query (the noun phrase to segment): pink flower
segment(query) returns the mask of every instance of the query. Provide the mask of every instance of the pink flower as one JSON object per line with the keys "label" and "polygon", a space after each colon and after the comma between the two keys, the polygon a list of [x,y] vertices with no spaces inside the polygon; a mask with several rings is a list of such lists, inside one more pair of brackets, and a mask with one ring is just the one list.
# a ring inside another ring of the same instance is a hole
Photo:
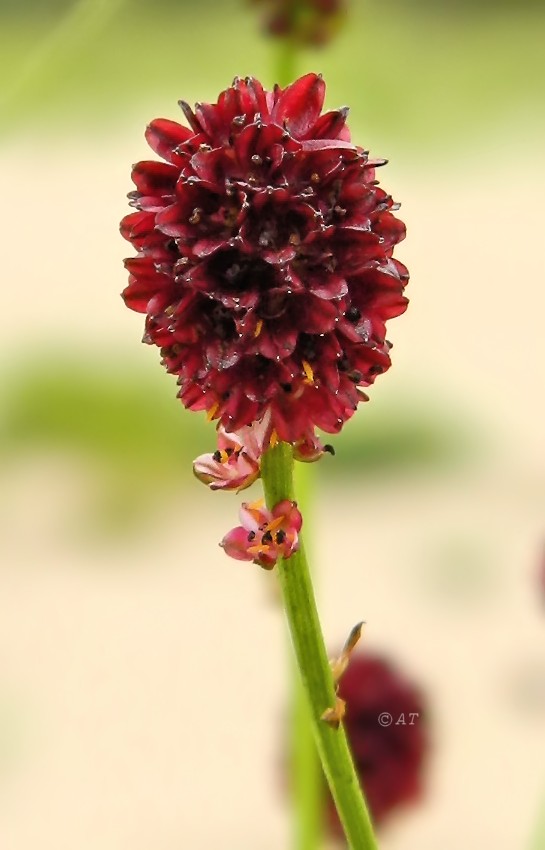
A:
{"label": "pink flower", "polygon": [[221,425],[218,429],[218,447],[215,452],[204,454],[196,458],[193,464],[194,475],[213,490],[224,489],[242,490],[251,485],[260,476],[260,461],[263,451],[267,449],[271,443],[272,431],[270,424],[270,415],[268,411],[261,421],[244,427],[233,433],[227,432]]}
{"label": "pink flower", "polygon": [[[248,487],[260,476],[261,460],[262,454],[277,442],[277,436],[271,425],[270,411],[267,411],[261,421],[243,427],[236,432],[230,434],[220,425],[218,429],[218,447],[216,451],[201,455],[194,460],[193,469],[195,476],[213,490],[242,490]],[[333,446],[323,445],[314,432],[310,431],[306,437],[298,441],[294,446],[294,457],[298,460],[308,462],[316,461],[326,452],[334,454]]]}
{"label": "pink flower", "polygon": [[279,558],[288,559],[299,547],[299,532],[302,525],[302,518],[295,502],[284,500],[280,502],[270,511],[264,506],[263,499],[252,503],[243,503],[240,512],[241,525],[231,530],[223,539],[220,544],[228,555],[236,560],[251,561],[266,569],[272,569]]}

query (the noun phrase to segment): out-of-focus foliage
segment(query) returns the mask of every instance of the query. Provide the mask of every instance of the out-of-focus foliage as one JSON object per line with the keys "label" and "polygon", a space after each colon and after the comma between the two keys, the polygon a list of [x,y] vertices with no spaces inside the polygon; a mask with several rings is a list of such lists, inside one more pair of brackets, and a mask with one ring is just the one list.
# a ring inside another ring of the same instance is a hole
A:
{"label": "out-of-focus foliage", "polygon": [[472,457],[479,442],[478,429],[460,412],[456,414],[442,410],[423,396],[419,398],[398,398],[394,403],[373,399],[369,404],[361,406],[355,419],[346,424],[341,435],[333,439],[336,455],[334,462],[320,464],[320,470],[325,474],[352,475],[353,471],[360,473],[363,484],[370,479],[375,483],[377,476],[394,475],[442,470]]}
{"label": "out-of-focus foliage", "polygon": [[[300,67],[322,71],[328,82],[330,104],[348,103],[353,107],[356,121],[370,133],[379,132],[428,157],[433,147],[458,146],[471,127],[472,143],[485,128],[496,125],[501,133],[507,122],[519,120],[522,109],[536,126],[544,125],[543,110],[537,110],[545,71],[545,53],[542,49],[545,9],[529,5],[525,14],[504,4],[467,6],[389,3],[378,6],[352,2],[349,26],[345,26],[327,51],[307,50],[301,54]],[[45,16],[42,3],[36,13],[0,15],[0,78],[15,82],[26,75],[26,81],[3,112],[10,133],[22,124],[40,125],[41,129],[104,132],[107,127],[126,123],[127,115],[140,109],[147,99],[174,118],[177,98],[212,97],[237,74],[257,75],[267,84],[272,83],[274,42],[260,34],[258,16],[242,5],[242,0],[226,0],[213,6],[214,26],[210,26],[211,9],[201,3],[155,3],[118,0],[115,14],[106,3],[102,28],[94,18],[92,29],[82,20],[78,30],[38,62],[34,61],[68,6],[58,2]],[[525,110],[526,102],[535,108]]]}
{"label": "out-of-focus foliage", "polygon": [[3,403],[4,412],[0,424],[0,450],[4,460],[16,465],[18,460],[34,453],[75,456],[89,465],[94,481],[94,491],[89,494],[87,507],[91,523],[120,532],[133,525],[147,512],[160,509],[174,492],[190,481],[191,462],[194,456],[213,447],[215,434],[212,426],[206,427],[203,418],[188,414],[175,399],[174,387],[169,387],[156,363],[157,376],[132,363],[90,352],[81,356],[60,352],[31,365],[22,365],[7,377]]}
{"label": "out-of-focus foliage", "polygon": [[[159,509],[173,493],[196,484],[191,477],[191,463],[197,455],[216,448],[215,425],[206,423],[204,416],[187,412],[175,398],[175,381],[162,373],[157,363],[150,361],[150,368],[103,353],[99,359],[90,352],[77,355],[60,352],[22,364],[7,376],[0,422],[0,454],[12,463],[34,452],[76,455],[91,465],[99,491],[93,511],[101,525],[105,522],[115,530],[133,526],[147,510]],[[364,406],[338,437],[326,436],[336,449],[336,458],[326,457],[318,466],[326,481],[333,475],[360,473],[362,484],[376,482],[378,476],[439,470],[468,456],[475,439],[469,440],[469,428],[459,430],[463,416],[449,418],[421,400],[383,404],[372,402]]]}

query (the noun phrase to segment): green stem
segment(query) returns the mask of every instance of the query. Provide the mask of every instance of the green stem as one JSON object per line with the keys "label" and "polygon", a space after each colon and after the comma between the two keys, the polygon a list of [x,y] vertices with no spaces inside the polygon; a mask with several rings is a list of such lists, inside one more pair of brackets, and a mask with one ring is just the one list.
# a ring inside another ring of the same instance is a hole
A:
{"label": "green stem", "polygon": [[297,45],[292,37],[288,36],[278,39],[277,48],[275,55],[274,82],[284,87],[293,82],[296,77],[297,67]]}
{"label": "green stem", "polygon": [[307,697],[302,685],[298,671],[294,669],[293,705],[290,778],[293,797],[293,850],[316,850],[320,847],[323,829],[323,780],[312,728],[312,722]]}
{"label": "green stem", "polygon": [[[322,838],[324,823],[324,790],[323,775],[313,733],[313,727],[307,697],[302,685],[297,667],[292,663],[293,689],[291,755],[291,782],[293,802],[293,850],[318,850],[322,845]],[[313,465],[304,463],[295,465],[295,480],[299,507],[305,518],[305,527],[308,531],[312,511],[311,484]]]}
{"label": "green stem", "polygon": [[[308,699],[316,743],[323,769],[351,850],[378,850],[368,812],[361,791],[342,724],[336,729],[321,719],[323,712],[335,706],[335,689],[320,624],[311,580],[302,542],[299,550],[287,560],[278,562],[278,574],[284,605],[301,680]],[[293,455],[291,445],[280,443],[264,454],[261,470],[267,504],[270,509],[281,500],[294,498],[293,475]]]}

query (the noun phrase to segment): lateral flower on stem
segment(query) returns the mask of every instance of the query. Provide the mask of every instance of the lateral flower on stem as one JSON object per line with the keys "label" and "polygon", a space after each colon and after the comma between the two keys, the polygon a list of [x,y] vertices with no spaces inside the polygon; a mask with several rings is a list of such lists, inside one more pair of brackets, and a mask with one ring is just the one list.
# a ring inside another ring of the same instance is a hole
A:
{"label": "lateral flower on stem", "polygon": [[196,458],[193,464],[193,471],[197,478],[209,486],[211,490],[226,489],[243,490],[252,484],[260,475],[260,460],[264,450],[277,441],[272,429],[270,414],[267,410],[262,420],[241,428],[237,432],[229,433],[221,424],[218,429],[218,448],[212,453],[204,454]]}
{"label": "lateral flower on stem", "polygon": [[[262,420],[240,429],[236,432],[229,433],[220,425],[218,429],[217,448],[214,452],[201,455],[194,460],[193,469],[195,476],[213,490],[233,490],[240,491],[250,486],[261,475],[261,459],[264,452],[277,443],[278,439],[275,431],[271,426],[271,413],[267,410]],[[332,445],[324,444],[313,431],[309,431],[308,435],[294,443],[294,459],[305,462],[315,462],[326,453],[335,454]]]}
{"label": "lateral flower on stem", "polygon": [[285,500],[281,501],[270,510],[265,507],[263,499],[252,503],[243,503],[239,513],[241,525],[230,531],[223,539],[220,544],[229,556],[238,560],[251,561],[268,570],[274,567],[279,558],[288,559],[299,547],[299,532],[302,525],[302,517],[295,501]]}

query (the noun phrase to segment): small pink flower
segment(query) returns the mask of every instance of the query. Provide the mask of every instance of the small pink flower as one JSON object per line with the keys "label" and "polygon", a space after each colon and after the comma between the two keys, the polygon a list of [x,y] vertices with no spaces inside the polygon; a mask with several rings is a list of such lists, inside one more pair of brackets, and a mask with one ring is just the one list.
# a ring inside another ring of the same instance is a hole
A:
{"label": "small pink flower", "polygon": [[261,421],[244,427],[233,433],[227,432],[221,425],[218,429],[218,448],[215,452],[204,454],[196,458],[193,465],[193,471],[197,478],[214,490],[223,489],[231,489],[242,490],[251,485],[260,476],[260,461],[263,451],[267,449],[271,443],[272,433],[269,410]]}
{"label": "small pink flower", "polygon": [[[266,450],[277,442],[277,436],[272,428],[270,410],[267,410],[262,420],[249,426],[245,426],[233,433],[229,433],[220,425],[218,429],[218,447],[215,452],[204,454],[196,458],[193,464],[194,475],[213,490],[228,490],[235,489],[239,491],[248,487],[260,476],[261,457]],[[296,460],[311,462],[318,460],[325,452],[334,453],[332,446],[323,444],[312,429],[305,437],[294,444],[294,456]]]}
{"label": "small pink flower", "polygon": [[223,539],[220,544],[228,555],[238,560],[251,561],[266,569],[272,569],[279,558],[288,559],[299,547],[299,532],[302,525],[302,518],[295,501],[282,500],[270,511],[264,506],[263,499],[252,503],[243,503],[240,512],[241,525],[231,530]]}

